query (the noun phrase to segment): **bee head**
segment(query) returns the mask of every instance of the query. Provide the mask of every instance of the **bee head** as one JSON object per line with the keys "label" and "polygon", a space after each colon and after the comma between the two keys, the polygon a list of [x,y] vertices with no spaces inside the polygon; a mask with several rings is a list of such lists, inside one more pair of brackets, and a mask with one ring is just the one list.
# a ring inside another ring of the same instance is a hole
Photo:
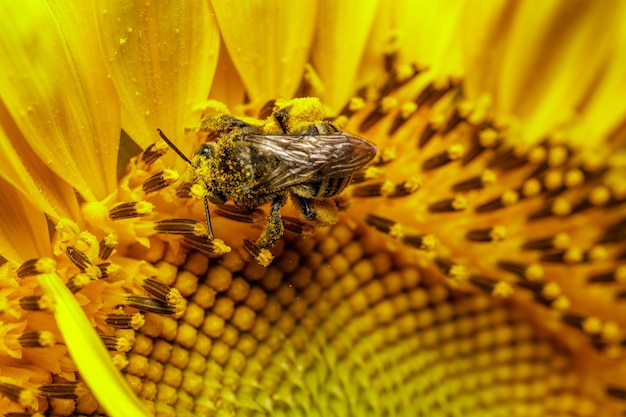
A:
{"label": "bee head", "polygon": [[205,143],[200,145],[199,145],[196,149],[194,153],[195,156],[200,156],[206,158],[210,158],[214,153],[215,144],[213,143]]}

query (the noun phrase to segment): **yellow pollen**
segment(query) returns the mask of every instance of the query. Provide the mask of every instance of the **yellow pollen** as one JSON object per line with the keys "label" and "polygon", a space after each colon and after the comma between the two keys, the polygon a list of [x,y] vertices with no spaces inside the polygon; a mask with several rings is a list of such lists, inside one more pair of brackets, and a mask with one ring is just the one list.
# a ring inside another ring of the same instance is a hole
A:
{"label": "yellow pollen", "polygon": [[533,263],[528,266],[524,271],[524,275],[528,280],[533,281],[538,281],[543,279],[545,271],[541,265],[536,263]]}
{"label": "yellow pollen", "polygon": [[570,238],[568,234],[566,233],[558,233],[554,238],[553,240],[553,244],[556,249],[566,249],[570,244]]}
{"label": "yellow pollen", "polygon": [[581,262],[584,258],[584,254],[582,250],[578,248],[569,248],[565,253],[564,258],[565,262],[570,263],[577,263]]}
{"label": "yellow pollen", "polygon": [[493,146],[496,142],[498,138],[498,134],[494,129],[488,128],[484,129],[479,132],[479,142],[481,146],[485,147],[489,147]]}
{"label": "yellow pollen", "polygon": [[422,246],[424,250],[430,251],[434,250],[437,245],[437,240],[435,236],[433,235],[426,235],[425,237],[424,235],[422,242]]}
{"label": "yellow pollen", "polygon": [[411,101],[412,102],[407,102],[402,105],[400,109],[400,114],[402,118],[407,119],[417,110],[417,105],[416,103]]}
{"label": "yellow pollen", "polygon": [[136,212],[140,214],[148,214],[152,213],[154,209],[154,205],[152,203],[145,201],[138,201],[135,207]]}
{"label": "yellow pollen", "polygon": [[36,270],[40,273],[44,274],[45,273],[53,273],[56,269],[56,261],[53,259],[45,257],[38,259],[35,265]]}
{"label": "yellow pollen", "polygon": [[497,176],[495,172],[491,170],[487,169],[485,169],[481,174],[481,181],[484,185],[488,185],[493,184],[497,181]]}
{"label": "yellow pollen", "polygon": [[541,184],[539,180],[535,178],[531,178],[523,183],[522,188],[522,192],[525,197],[532,197],[538,195],[542,188]]}
{"label": "yellow pollen", "polygon": [[559,285],[554,282],[548,282],[544,287],[542,290],[542,294],[545,298],[550,299],[554,299],[561,295],[561,291]]}
{"label": "yellow pollen", "polygon": [[578,169],[573,169],[575,170],[570,170],[565,173],[564,183],[568,188],[575,187],[581,185],[584,181],[584,174],[582,171]]}
{"label": "yellow pollen", "polygon": [[349,102],[348,107],[350,111],[357,111],[363,109],[365,106],[365,102],[363,98],[359,97],[352,97]]}
{"label": "yellow pollen", "polygon": [[597,186],[592,189],[589,196],[589,200],[594,206],[598,207],[607,204],[611,197],[611,193],[609,189],[605,186]]}
{"label": "yellow pollen", "polygon": [[563,177],[561,172],[557,171],[550,171],[546,176],[545,181],[545,185],[548,190],[554,190],[560,187],[563,183]]}
{"label": "yellow pollen", "polygon": [[390,228],[389,233],[389,235],[395,238],[401,239],[404,235],[404,228],[401,224],[397,223],[396,223]]}
{"label": "yellow pollen", "polygon": [[165,181],[172,182],[177,181],[180,177],[180,175],[177,170],[171,169],[165,169],[162,176]]}
{"label": "yellow pollen", "polygon": [[601,320],[595,317],[588,317],[583,321],[582,326],[584,331],[589,334],[596,335],[594,334],[599,334],[602,329],[602,324]]}
{"label": "yellow pollen", "polygon": [[456,144],[451,146],[446,150],[448,157],[452,160],[457,160],[461,158],[464,154],[465,153],[465,149],[463,145],[459,144]]}
{"label": "yellow pollen", "polygon": [[445,116],[441,114],[436,114],[432,116],[430,120],[430,124],[437,130],[438,130],[442,129],[445,125],[447,120]]}
{"label": "yellow pollen", "polygon": [[569,309],[570,307],[570,302],[569,300],[566,296],[562,295],[555,300],[551,303],[551,307],[559,311],[565,311]]}
{"label": "yellow pollen", "polygon": [[491,238],[493,242],[499,242],[505,239],[507,234],[507,230],[505,226],[501,225],[496,225],[491,229],[490,234],[490,238]]}
{"label": "yellow pollen", "polygon": [[387,96],[382,99],[380,104],[382,112],[386,114],[387,113],[389,112],[394,108],[398,106],[398,102],[397,98],[389,96]]}
{"label": "yellow pollen", "polygon": [[457,196],[453,199],[452,204],[452,208],[457,211],[463,210],[467,208],[469,204],[466,198],[462,196]]}
{"label": "yellow pollen", "polygon": [[608,259],[609,255],[609,254],[606,247],[602,245],[595,245],[588,251],[587,256],[590,262],[596,262]]}
{"label": "yellow pollen", "polygon": [[515,204],[519,200],[519,196],[517,192],[513,190],[506,190],[502,195],[501,197],[501,201],[503,205],[508,206]]}
{"label": "yellow pollen", "polygon": [[616,269],[614,273],[616,282],[621,283],[626,283],[626,265],[619,265]]}
{"label": "yellow pollen", "polygon": [[201,184],[196,183],[194,184],[193,184],[190,190],[190,192],[193,198],[200,200],[203,198],[206,192],[205,188],[200,185]]}
{"label": "yellow pollen", "polygon": [[528,158],[529,162],[533,164],[538,164],[543,161],[544,161],[547,155],[547,152],[545,148],[541,146],[538,146],[533,148],[529,151]]}
{"label": "yellow pollen", "polygon": [[558,146],[550,149],[548,156],[548,162],[551,167],[561,166],[566,159],[568,154],[568,150],[563,146]]}
{"label": "yellow pollen", "polygon": [[381,186],[380,191],[381,195],[386,196],[392,195],[395,192],[396,188],[395,184],[392,182],[387,180],[386,182],[385,180]]}
{"label": "yellow pollen", "polygon": [[380,154],[380,161],[384,163],[392,161],[397,158],[397,152],[395,147],[392,147],[388,148],[384,148]]}
{"label": "yellow pollen", "polygon": [[563,198],[557,198],[554,202],[551,207],[551,211],[554,215],[561,216],[565,216],[571,213],[571,208],[572,210],[571,204],[569,201]]}
{"label": "yellow pollen", "polygon": [[509,283],[503,281],[499,281],[494,287],[491,293],[493,296],[502,298],[509,297],[514,293],[514,289],[513,288]]}

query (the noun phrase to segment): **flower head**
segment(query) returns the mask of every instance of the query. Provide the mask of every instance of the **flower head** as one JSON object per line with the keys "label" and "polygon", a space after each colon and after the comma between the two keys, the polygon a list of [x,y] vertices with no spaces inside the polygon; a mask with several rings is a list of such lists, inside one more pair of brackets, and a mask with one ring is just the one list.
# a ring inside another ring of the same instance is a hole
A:
{"label": "flower head", "polygon": [[[598,2],[536,4],[507,2],[480,9],[475,4],[344,2],[229,2],[141,3],[106,1],[81,6],[68,1],[33,1],[25,8],[6,3],[0,6],[5,33],[0,45],[6,63],[0,70],[0,194],[0,253],[6,261],[0,267],[0,408],[10,415],[212,415],[231,414],[348,415],[618,415],[626,408],[624,311],[626,193],[623,145],[626,107],[620,95],[625,83],[623,8]],[[368,165],[331,166],[343,175],[311,174],[315,160],[298,165],[307,178],[262,193],[245,182],[261,172],[276,173],[285,164],[283,150],[271,167],[258,157],[236,160],[228,152],[244,136],[297,142],[308,158],[323,140],[345,137],[348,132],[376,144],[378,152]],[[217,160],[207,145],[191,157],[193,149],[208,142],[222,152]]]}

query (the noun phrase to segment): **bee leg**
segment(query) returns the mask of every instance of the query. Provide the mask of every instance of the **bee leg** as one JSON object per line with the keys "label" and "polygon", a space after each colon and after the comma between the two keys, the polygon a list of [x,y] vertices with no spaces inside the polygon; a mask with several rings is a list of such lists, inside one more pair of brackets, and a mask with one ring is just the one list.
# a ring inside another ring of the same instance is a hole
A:
{"label": "bee leg", "polygon": [[333,198],[323,199],[315,199],[302,197],[292,193],[292,199],[297,210],[304,219],[309,221],[317,226],[329,226],[337,223],[338,219],[338,208],[336,203]]}
{"label": "bee leg", "polygon": [[283,234],[283,224],[281,219],[280,210],[286,202],[286,195],[282,194],[274,198],[271,208],[265,227],[263,231],[255,243],[260,248],[270,248],[274,246]]}

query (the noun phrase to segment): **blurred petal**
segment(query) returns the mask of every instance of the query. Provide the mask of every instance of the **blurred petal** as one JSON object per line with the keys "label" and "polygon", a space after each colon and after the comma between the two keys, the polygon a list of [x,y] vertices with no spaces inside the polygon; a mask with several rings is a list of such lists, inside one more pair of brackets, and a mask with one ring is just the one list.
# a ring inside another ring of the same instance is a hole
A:
{"label": "blurred petal", "polygon": [[313,48],[312,59],[314,66],[324,85],[324,102],[334,111],[339,110],[355,92],[357,74],[378,4],[377,0],[339,2],[328,0],[320,1],[318,16],[319,22],[317,26],[316,41]]}
{"label": "blurred petal", "polygon": [[55,302],[54,311],[55,318],[66,345],[81,375],[101,405],[111,417],[133,416],[140,417],[149,415],[138,397],[133,393],[128,385],[112,362],[109,354],[75,297],[63,283],[56,274],[43,274],[38,277],[39,282],[46,294],[53,298]]}
{"label": "blurred petal", "polygon": [[21,263],[26,260],[50,255],[50,239],[46,219],[40,208],[34,205],[6,181],[0,179],[0,217],[0,256],[10,261]]}
{"label": "blurred petal", "polygon": [[55,174],[37,156],[29,146],[7,111],[6,108],[0,100],[0,176],[15,187],[17,191],[22,193],[37,207],[56,220],[62,217],[69,217],[78,218],[79,209],[74,189]]}
{"label": "blurred petal", "polygon": [[223,42],[222,41],[214,80],[209,96],[210,98],[221,102],[231,109],[244,103],[245,93],[245,87],[241,78]]}
{"label": "blurred petal", "polygon": [[96,37],[90,35],[94,31],[85,31],[84,27],[92,24],[91,14],[77,3],[30,1],[27,6],[18,2],[1,2],[0,17],[4,33],[0,45],[0,53],[5,57],[0,73],[1,94],[7,108],[35,152],[52,170],[78,190],[86,200],[101,199],[116,187],[117,148],[119,139],[119,107],[112,84],[107,75]]}
{"label": "blurred petal", "polygon": [[122,126],[134,141],[144,148],[158,139],[156,128],[160,128],[173,139],[182,134],[185,128],[198,123],[192,116],[193,107],[207,99],[218,59],[219,31],[206,1],[198,0],[182,2],[173,1],[131,2],[120,0],[104,0],[99,3],[97,13],[100,22],[104,49],[110,61],[114,81],[120,97],[122,108]]}
{"label": "blurred petal", "polygon": [[243,2],[223,0],[212,0],[223,38],[234,64],[246,85],[248,94],[252,102],[262,102],[276,97],[291,98],[301,83],[305,64],[309,55],[317,13],[317,0],[291,1],[272,1],[256,0]]}

